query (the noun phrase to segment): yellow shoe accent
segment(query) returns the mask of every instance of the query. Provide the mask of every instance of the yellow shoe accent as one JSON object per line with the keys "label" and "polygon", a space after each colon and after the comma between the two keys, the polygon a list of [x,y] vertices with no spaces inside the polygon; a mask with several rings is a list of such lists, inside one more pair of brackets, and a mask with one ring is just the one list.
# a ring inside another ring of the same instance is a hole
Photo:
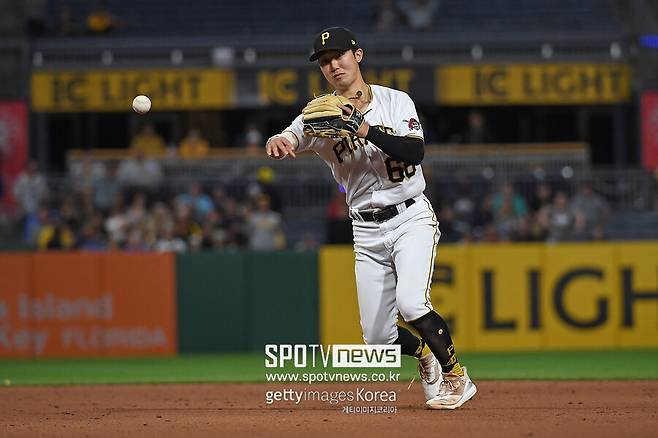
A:
{"label": "yellow shoe accent", "polygon": [[454,366],[450,372],[450,373],[455,374],[461,377],[465,376],[464,375],[464,371],[458,361]]}

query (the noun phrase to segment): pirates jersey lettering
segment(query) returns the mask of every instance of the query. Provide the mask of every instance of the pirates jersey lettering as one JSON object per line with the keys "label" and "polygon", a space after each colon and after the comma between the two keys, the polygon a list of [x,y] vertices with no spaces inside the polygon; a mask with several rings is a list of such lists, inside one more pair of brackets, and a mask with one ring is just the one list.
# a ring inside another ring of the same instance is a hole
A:
{"label": "pirates jersey lettering", "polygon": [[[354,209],[372,209],[400,203],[421,194],[425,188],[425,181],[421,166],[413,166],[393,159],[367,140],[355,137],[337,142],[336,139],[309,137],[303,135],[302,115],[300,114],[286,130],[294,133],[299,140],[296,151],[312,150],[317,153],[331,169],[336,182],[345,188],[348,205]],[[396,136],[412,136],[423,139],[423,132],[420,124],[408,122],[412,120],[419,120],[414,103],[406,93],[383,86],[370,85],[373,99],[363,112],[365,120],[371,127]]]}

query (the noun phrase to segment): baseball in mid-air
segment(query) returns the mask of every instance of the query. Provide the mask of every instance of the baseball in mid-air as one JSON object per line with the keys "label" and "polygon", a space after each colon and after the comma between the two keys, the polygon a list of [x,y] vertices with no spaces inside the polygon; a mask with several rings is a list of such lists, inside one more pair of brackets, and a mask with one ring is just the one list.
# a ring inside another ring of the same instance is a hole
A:
{"label": "baseball in mid-air", "polygon": [[148,96],[142,95],[138,95],[133,99],[132,106],[134,111],[139,114],[144,114],[148,113],[151,107],[151,101]]}

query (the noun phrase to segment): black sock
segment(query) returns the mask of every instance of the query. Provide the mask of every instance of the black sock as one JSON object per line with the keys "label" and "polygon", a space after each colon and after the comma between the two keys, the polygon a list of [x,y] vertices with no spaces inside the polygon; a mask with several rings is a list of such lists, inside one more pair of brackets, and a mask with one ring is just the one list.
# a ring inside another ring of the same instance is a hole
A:
{"label": "black sock", "polygon": [[397,325],[398,337],[394,343],[395,344],[401,345],[401,353],[406,355],[413,356],[419,358],[424,346],[424,342],[405,328]]}
{"label": "black sock", "polygon": [[451,372],[458,363],[455,353],[454,345],[450,336],[448,327],[444,320],[434,311],[431,311],[414,321],[409,322],[418,332],[421,336],[422,340],[426,343],[439,362],[444,372]]}

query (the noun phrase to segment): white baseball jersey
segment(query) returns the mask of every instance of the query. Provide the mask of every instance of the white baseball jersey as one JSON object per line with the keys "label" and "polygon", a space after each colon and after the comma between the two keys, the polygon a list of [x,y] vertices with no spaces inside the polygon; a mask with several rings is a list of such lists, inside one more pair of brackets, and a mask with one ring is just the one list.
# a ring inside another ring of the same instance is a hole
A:
{"label": "white baseball jersey", "polygon": [[[345,188],[347,204],[353,209],[360,210],[376,209],[390,205],[398,204],[421,194],[425,188],[425,181],[420,164],[415,166],[392,159],[366,139],[356,137],[342,140],[304,136],[302,117],[301,113],[282,134],[292,133],[297,143],[296,152],[311,150],[317,153],[331,169],[336,181]],[[423,133],[414,103],[410,97],[404,92],[377,85],[371,85],[372,100],[363,112],[365,120],[371,127],[396,136],[411,136],[423,139]]]}
{"label": "white baseball jersey", "polygon": [[[369,344],[391,344],[398,338],[397,317],[398,311],[406,321],[413,321],[428,313],[432,308],[429,295],[436,247],[440,234],[436,217],[430,203],[424,195],[425,181],[420,164],[416,166],[394,160],[365,139],[355,137],[341,141],[334,139],[307,137],[303,135],[303,122],[300,114],[282,134],[296,146],[296,151],[312,150],[320,156],[332,170],[335,180],[345,188],[347,203],[352,210],[370,210],[398,204],[398,215],[382,223],[353,220],[355,259],[355,270],[361,325],[365,342]],[[423,138],[423,133],[413,101],[406,93],[385,87],[371,85],[372,100],[363,112],[365,119],[371,127],[398,136],[412,136]],[[415,202],[407,209],[402,203],[411,197]]]}

